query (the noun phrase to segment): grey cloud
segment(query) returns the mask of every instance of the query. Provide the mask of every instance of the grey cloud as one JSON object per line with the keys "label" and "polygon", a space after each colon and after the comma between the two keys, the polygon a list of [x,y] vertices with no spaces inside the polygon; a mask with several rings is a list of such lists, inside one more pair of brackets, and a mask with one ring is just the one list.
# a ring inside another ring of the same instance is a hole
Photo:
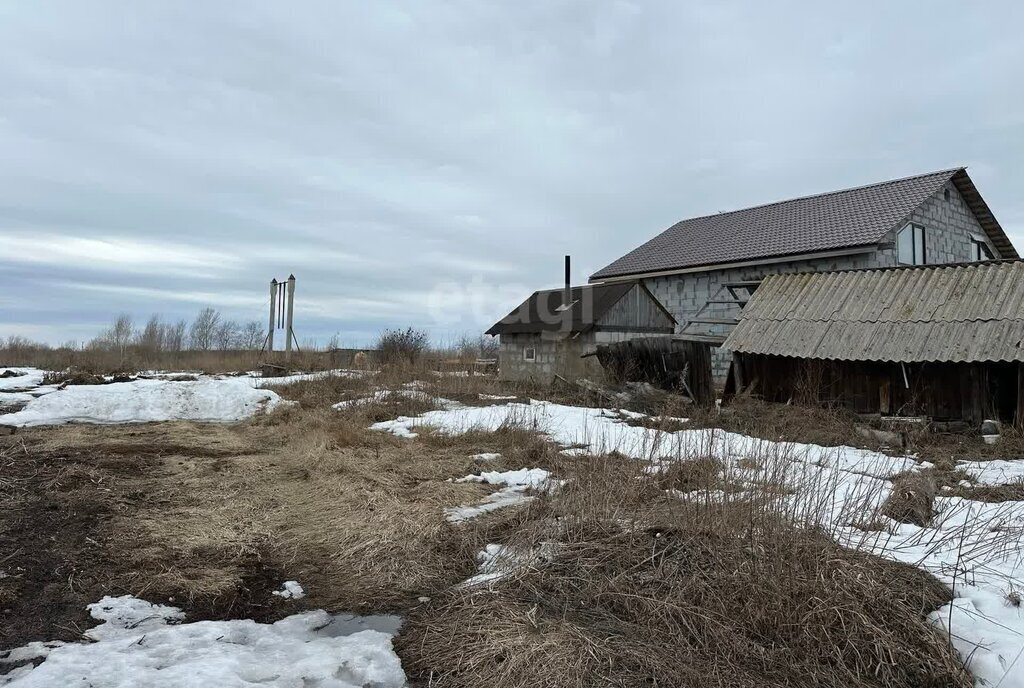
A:
{"label": "grey cloud", "polygon": [[[440,337],[481,330],[514,306],[528,289],[558,285],[562,253],[573,253],[577,281],[680,218],[965,163],[1012,238],[1024,239],[1021,159],[1024,48],[1016,35],[1024,10],[1009,1],[978,8],[945,2],[922,8],[877,2],[845,6],[798,3],[555,2],[287,3],[74,2],[69,0],[0,5],[0,269],[11,285],[0,302],[0,334],[37,333],[59,342],[62,332],[87,333],[121,311],[187,316],[203,305],[216,305],[238,319],[257,318],[269,278],[297,274],[300,336],[364,342],[385,325],[421,324]],[[89,242],[121,243],[133,263],[90,255]],[[53,237],[67,239],[61,250],[46,250]]]}

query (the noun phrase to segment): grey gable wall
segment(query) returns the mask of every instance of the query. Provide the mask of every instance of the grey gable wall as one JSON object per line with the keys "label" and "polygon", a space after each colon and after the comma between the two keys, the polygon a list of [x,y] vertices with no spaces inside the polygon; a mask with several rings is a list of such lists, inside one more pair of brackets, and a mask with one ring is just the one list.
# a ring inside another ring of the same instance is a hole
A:
{"label": "grey gable wall", "polygon": [[[895,233],[907,223],[902,222],[884,236],[878,247],[865,253],[812,260],[803,260],[649,278],[644,283],[678,321],[677,332],[681,332],[685,326],[708,300],[721,297],[719,290],[723,283],[756,280],[770,274],[795,272],[828,271],[896,266]],[[926,229],[926,259],[928,263],[969,262],[972,258],[970,234],[984,235],[984,231],[953,183],[949,182],[913,212],[907,221],[923,225]],[[713,356],[714,376],[720,381],[727,375],[731,354],[717,349]],[[735,306],[722,305],[709,307],[701,314],[702,318],[732,318],[739,313]],[[721,325],[695,325],[687,332],[726,334],[730,327]],[[944,189],[950,190],[950,200],[946,201],[943,194]],[[998,259],[999,255],[989,241],[989,248]]]}
{"label": "grey gable wall", "polygon": [[[908,221],[924,226],[926,230],[926,245],[925,250],[927,263],[934,264],[957,262],[969,262],[973,260],[971,238],[972,234],[987,238],[984,230],[953,183],[948,181],[941,190],[927,200],[916,210],[912,213]],[[889,232],[883,240],[882,244],[893,244],[884,249],[890,253],[895,265],[895,246],[896,234],[903,224]],[[987,244],[994,257],[999,259],[1000,255],[989,239]],[[950,193],[950,200],[946,201],[943,193],[947,189]]]}

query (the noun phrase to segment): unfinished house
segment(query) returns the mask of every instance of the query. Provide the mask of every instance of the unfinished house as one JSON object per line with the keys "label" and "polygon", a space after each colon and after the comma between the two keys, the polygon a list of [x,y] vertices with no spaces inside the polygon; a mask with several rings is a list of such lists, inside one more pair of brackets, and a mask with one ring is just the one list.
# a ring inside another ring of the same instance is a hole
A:
{"label": "unfinished house", "polygon": [[722,346],[734,355],[726,392],[754,394],[773,401],[797,400],[841,405],[860,413],[903,416],[925,416],[938,421],[962,421],[977,427],[985,418],[1020,423],[1024,416],[1024,263],[1017,261],[911,267],[767,276],[741,313],[739,321]]}
{"label": "unfinished house", "polygon": [[[762,278],[772,274],[951,263],[1020,258],[964,168],[958,168],[685,220],[673,226],[592,275],[589,282],[608,284],[641,280],[678,321],[677,334],[700,337],[720,345],[735,324],[740,311]],[[728,353],[718,349],[713,357],[716,378],[723,381],[730,361]]]}
{"label": "unfinished house", "polygon": [[620,281],[612,284],[575,287],[535,292],[507,316],[492,326],[485,334],[499,337],[499,378],[506,380],[530,380],[549,382],[557,375],[569,379],[601,375],[601,367],[595,356],[583,358],[583,354],[594,353],[597,345],[621,341],[637,337],[668,336],[675,331],[676,321],[642,283]]}

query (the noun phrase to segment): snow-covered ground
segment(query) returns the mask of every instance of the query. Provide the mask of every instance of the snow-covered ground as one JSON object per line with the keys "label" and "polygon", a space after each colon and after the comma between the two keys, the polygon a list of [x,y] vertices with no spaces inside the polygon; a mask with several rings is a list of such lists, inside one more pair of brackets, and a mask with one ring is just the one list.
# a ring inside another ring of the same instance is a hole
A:
{"label": "snow-covered ground", "polygon": [[370,370],[344,369],[332,369],[332,370],[303,373],[297,373],[289,375],[276,377],[264,377],[257,371],[249,371],[248,376],[257,387],[268,387],[288,385],[298,382],[315,379],[322,379],[328,377],[364,377],[373,375],[380,371]]}
{"label": "snow-covered ground", "polygon": [[489,471],[478,474],[466,476],[455,481],[460,483],[475,482],[503,486],[501,489],[489,495],[479,504],[452,507],[445,510],[446,519],[454,524],[473,519],[496,510],[529,502],[534,498],[526,493],[530,490],[535,490],[547,485],[553,488],[561,483],[552,479],[549,472],[541,468],[525,469],[506,471]]}
{"label": "snow-covered ground", "polygon": [[978,485],[1005,485],[1017,482],[1024,481],[1024,458],[1020,459],[983,461],[970,461],[960,462],[956,467],[966,471]]}
{"label": "snow-covered ground", "polygon": [[250,379],[243,377],[203,377],[193,381],[178,382],[161,379],[138,379],[133,381],[100,385],[72,385],[31,400],[19,411],[0,416],[0,424],[15,426],[53,425],[73,422],[100,424],[134,423],[156,421],[183,420],[218,422],[239,421],[256,413],[270,410],[283,401],[275,392],[256,388]]}
{"label": "snow-covered ground", "polygon": [[[723,463],[725,476],[736,482],[754,484],[767,476],[794,489],[787,505],[828,528],[839,541],[924,568],[951,587],[955,600],[930,616],[949,636],[982,687],[1024,688],[1024,611],[1016,594],[1024,595],[1021,536],[1024,531],[1024,502],[984,503],[953,497],[938,497],[935,503],[937,516],[927,528],[901,523],[877,514],[877,508],[891,492],[891,478],[904,471],[920,470],[930,464],[851,447],[829,447],[791,442],[774,442],[708,428],[667,432],[625,424],[617,411],[566,406],[535,401],[486,407],[463,407],[429,412],[417,417],[376,423],[372,428],[405,437],[415,437],[415,429],[426,425],[454,435],[473,429],[492,430],[511,424],[540,431],[575,455],[615,451],[650,462],[654,472],[681,458],[714,457]],[[981,484],[1004,484],[1024,478],[1024,461],[964,462],[961,466]],[[492,581],[497,577],[500,545],[481,552],[481,571],[474,583]],[[883,531],[861,530],[870,519],[885,526]]]}
{"label": "snow-covered ground", "polygon": [[344,410],[374,403],[383,403],[405,399],[434,404],[444,409],[450,409],[462,406],[457,402],[443,398],[434,396],[418,389],[388,390],[376,390],[372,394],[345,400],[336,403],[331,407],[337,410]]}
{"label": "snow-covered ground", "polygon": [[[743,486],[770,479],[793,489],[790,505],[814,517],[840,541],[925,568],[953,589],[955,600],[931,616],[967,660],[980,685],[1024,688],[1024,610],[1013,603],[1024,590],[1020,538],[1024,530],[1024,502],[983,503],[956,497],[938,497],[934,522],[923,528],[878,517],[875,509],[890,494],[892,476],[928,466],[909,457],[896,457],[861,449],[764,440],[708,428],[667,432],[624,423],[622,412],[533,401],[473,407],[447,402],[438,411],[373,424],[374,429],[413,439],[422,425],[455,435],[472,429],[495,430],[507,424],[538,430],[576,456],[614,451],[649,463],[649,471],[659,471],[681,458],[715,457],[722,463],[725,477]],[[405,680],[388,635],[371,629],[333,636],[331,617],[324,612],[301,613],[270,625],[244,621],[180,623],[180,611],[124,600],[111,602],[108,597],[92,613],[107,622],[88,633],[96,643],[30,647],[17,652],[49,656],[36,670],[19,669],[0,680],[14,686],[243,685],[400,686]],[[0,416],[0,425],[39,425],[72,422],[119,423],[182,419],[208,421],[236,421],[282,403],[279,395],[261,386],[284,384],[324,374],[349,374],[342,371],[257,380],[250,377],[201,376],[186,382],[157,379],[57,389],[40,385],[44,371],[25,368],[26,375],[0,379],[0,397],[26,404],[22,410]],[[544,470],[500,471],[461,478],[502,487],[479,504],[451,508],[445,516],[456,523],[531,498],[527,491],[552,482]],[[978,484],[1001,485],[1024,479],[1024,460],[959,463]],[[499,544],[481,553],[481,582],[496,580],[501,551]],[[883,531],[861,529],[870,518]],[[399,394],[413,396],[414,386]]]}
{"label": "snow-covered ground", "polygon": [[26,391],[40,386],[47,371],[38,368],[16,367],[8,367],[0,366],[0,374],[10,371],[16,375],[12,377],[0,377],[0,392],[9,392]]}
{"label": "snow-covered ground", "polygon": [[20,427],[36,425],[59,425],[65,423],[93,423],[98,424],[143,423],[154,421],[193,421],[222,422],[239,421],[258,413],[266,412],[283,401],[281,397],[271,390],[258,388],[248,377],[200,376],[195,381],[177,382],[167,379],[143,379],[99,385],[69,385],[62,389],[49,385],[41,385],[43,372],[31,368],[30,374],[21,377],[0,379],[0,405],[25,405],[18,411],[0,416],[0,424]]}
{"label": "snow-covered ground", "polygon": [[0,378],[0,410],[13,408],[16,412],[0,415],[0,425],[21,426],[78,423],[113,424],[176,420],[219,422],[239,421],[256,413],[270,410],[282,402],[280,396],[270,388],[330,376],[353,377],[372,375],[375,371],[340,369],[265,378],[254,372],[243,375],[207,375],[191,371],[146,371],[133,381],[95,385],[69,385],[61,389],[56,385],[41,385],[46,371],[35,368],[0,367],[0,374],[7,370],[21,374],[14,377]]}
{"label": "snow-covered ground", "polygon": [[88,686],[92,688],[181,688],[190,686],[294,688],[301,686],[319,686],[323,688],[400,688],[407,683],[399,658],[392,651],[392,636],[398,624],[382,624],[391,632],[382,631],[379,621],[342,615],[335,618],[323,611],[304,612],[267,625],[248,620],[183,623],[184,615],[177,608],[155,605],[129,596],[107,597],[88,607],[92,616],[104,623],[84,633],[93,643],[35,643],[11,652],[0,660],[9,663],[35,658],[46,658],[35,668],[30,663],[0,677],[0,684],[12,688],[56,688],[64,686]]}

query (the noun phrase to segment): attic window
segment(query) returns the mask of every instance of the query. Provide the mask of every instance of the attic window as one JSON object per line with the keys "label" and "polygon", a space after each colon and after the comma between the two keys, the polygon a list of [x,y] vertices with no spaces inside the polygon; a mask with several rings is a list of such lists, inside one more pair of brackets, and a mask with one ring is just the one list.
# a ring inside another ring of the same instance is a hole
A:
{"label": "attic window", "polygon": [[988,245],[984,240],[972,236],[971,240],[972,248],[972,261],[984,261],[994,259],[994,255]]}
{"label": "attic window", "polygon": [[951,195],[949,189],[945,189],[943,193],[944,199],[946,202],[950,201]]}
{"label": "attic window", "polygon": [[530,361],[532,362],[536,360],[536,351],[534,347],[523,347],[523,357],[524,361]]}
{"label": "attic window", "polygon": [[924,265],[926,261],[925,240],[925,227],[915,224],[908,224],[897,233],[897,262],[901,265]]}

